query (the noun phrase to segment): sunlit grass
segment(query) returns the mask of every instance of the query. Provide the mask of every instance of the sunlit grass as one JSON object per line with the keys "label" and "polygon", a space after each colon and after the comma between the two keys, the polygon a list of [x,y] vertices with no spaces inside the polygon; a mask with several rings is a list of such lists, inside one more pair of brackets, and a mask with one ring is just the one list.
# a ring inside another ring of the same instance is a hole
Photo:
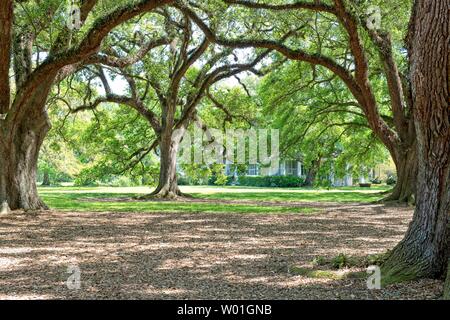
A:
{"label": "sunlit grass", "polygon": [[[50,192],[41,191],[41,195],[43,199],[51,208],[63,211],[129,212],[153,212],[157,213],[162,212],[189,213],[239,213],[243,214],[250,213],[272,213],[311,214],[317,212],[314,208],[309,208],[282,206],[264,206],[249,204],[233,204],[219,205],[216,203],[198,203],[167,201],[131,201],[127,200],[121,201],[117,198],[128,198],[133,197],[138,194],[97,193],[58,193],[53,190]],[[111,201],[99,201],[99,200],[111,198],[114,197]]]}
{"label": "sunlit grass", "polygon": [[257,193],[251,192],[229,193],[220,193],[222,192],[208,194],[196,193],[192,194],[193,196],[205,199],[226,200],[243,200],[266,201],[289,202],[367,202],[371,202],[379,200],[383,197],[379,192],[375,193],[358,192],[354,191],[344,192],[338,192],[328,191],[326,192],[318,191],[316,192],[293,193],[285,192]]}
{"label": "sunlit grass", "polygon": [[296,188],[283,189],[277,188],[262,188],[228,187],[224,188],[220,187],[187,187],[185,192],[189,193],[196,197],[205,199],[226,200],[266,201],[287,202],[356,202],[363,203],[377,201],[381,199],[386,195],[382,194],[390,189],[390,187],[384,186],[375,186],[370,188],[346,187],[331,189],[318,189]]}
{"label": "sunlit grass", "polygon": [[[318,209],[294,206],[290,206],[288,202],[369,202],[381,199],[383,191],[387,191],[387,187],[379,187],[371,189],[349,188],[342,188],[330,190],[322,189],[300,189],[256,188],[234,187],[182,187],[183,192],[191,194],[194,198],[211,200],[211,202],[155,201],[130,201],[129,199],[136,196],[149,193],[151,189],[147,187],[108,187],[86,188],[71,187],[39,188],[40,194],[44,201],[53,209],[64,211],[126,212],[148,212],[205,213],[237,213],[241,214],[252,213],[272,213],[312,214],[318,212]],[[245,203],[216,203],[229,200],[246,201]],[[276,206],[268,202],[277,202]]]}

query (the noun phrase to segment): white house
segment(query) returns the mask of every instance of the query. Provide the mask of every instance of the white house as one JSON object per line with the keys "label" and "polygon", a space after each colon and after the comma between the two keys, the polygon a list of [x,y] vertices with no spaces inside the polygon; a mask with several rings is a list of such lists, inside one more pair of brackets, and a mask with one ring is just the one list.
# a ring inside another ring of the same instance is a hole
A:
{"label": "white house", "polygon": [[[282,160],[279,165],[278,170],[274,172],[271,172],[270,168],[262,166],[259,164],[253,164],[247,165],[247,170],[246,175],[249,176],[298,176],[300,177],[304,175],[303,171],[303,167],[301,162],[297,160]],[[235,167],[233,172],[233,165],[228,162],[225,166],[225,174],[229,176],[237,175],[237,171]]]}
{"label": "white house", "polygon": [[[271,172],[270,168],[264,167],[259,164],[255,164],[247,165],[247,169],[246,176],[292,176],[305,177],[306,175],[302,162],[298,160],[281,160],[279,167],[277,172]],[[332,186],[336,187],[349,186],[353,186],[353,177],[351,173],[347,174],[342,178],[337,178],[332,170],[329,176],[330,181]],[[237,170],[235,166],[233,169],[233,165],[229,163],[225,165],[225,174],[228,176],[237,176]],[[350,172],[350,166],[346,169]]]}

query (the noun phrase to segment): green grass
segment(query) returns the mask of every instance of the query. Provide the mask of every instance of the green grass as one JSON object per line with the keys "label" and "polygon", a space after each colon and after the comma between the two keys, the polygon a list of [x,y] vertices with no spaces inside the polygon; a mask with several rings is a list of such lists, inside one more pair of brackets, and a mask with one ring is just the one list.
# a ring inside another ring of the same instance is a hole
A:
{"label": "green grass", "polygon": [[[354,188],[344,188],[333,190],[293,189],[259,188],[227,187],[182,187],[182,191],[191,194],[196,198],[214,200],[239,200],[254,201],[254,203],[237,203],[229,204],[180,202],[172,201],[150,201],[146,202],[134,201],[121,201],[120,198],[128,198],[149,193],[151,189],[143,187],[116,188],[110,187],[86,188],[70,187],[59,187],[55,188],[39,188],[40,195],[47,204],[54,209],[64,211],[124,212],[149,212],[162,213],[166,212],[187,213],[240,213],[281,214],[285,213],[300,214],[312,214],[320,212],[318,209],[289,206],[289,201],[302,201],[319,202],[324,201],[347,202],[370,202],[381,198],[381,192],[387,188],[381,188],[365,190]],[[282,202],[287,205],[275,206],[267,204],[258,204],[262,201],[275,202]],[[100,201],[104,199],[111,199],[115,200],[107,201]]]}
{"label": "green grass", "polygon": [[63,211],[83,211],[106,212],[147,212],[162,213],[166,212],[185,213],[239,213],[243,214],[250,213],[272,213],[312,214],[318,211],[312,208],[307,208],[283,206],[265,206],[242,204],[236,204],[218,205],[214,203],[187,203],[171,201],[156,202],[122,201],[97,201],[99,200],[112,197],[117,198],[129,198],[139,194],[94,193],[67,193],[47,192],[41,190],[41,195],[43,199],[51,208]]}
{"label": "green grass", "polygon": [[[193,196],[205,199],[226,200],[272,201],[283,202],[298,202],[302,201],[307,202],[358,202],[360,203],[378,201],[384,197],[383,192],[387,191],[391,188],[384,186],[377,186],[370,188],[345,187],[337,189],[308,189],[302,188],[290,189],[268,188],[251,188],[235,187],[219,188],[214,192],[196,192],[192,193]],[[214,188],[209,186],[208,190]]]}

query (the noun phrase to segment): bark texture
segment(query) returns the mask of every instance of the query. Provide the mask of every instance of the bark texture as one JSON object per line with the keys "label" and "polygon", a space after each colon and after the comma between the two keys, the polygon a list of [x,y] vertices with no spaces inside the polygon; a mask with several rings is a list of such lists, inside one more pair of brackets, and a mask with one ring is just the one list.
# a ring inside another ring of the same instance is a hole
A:
{"label": "bark texture", "polygon": [[304,185],[304,186],[309,187],[313,187],[316,179],[317,173],[319,170],[320,168],[321,158],[314,160],[311,163],[310,169],[309,167],[305,180]]}
{"label": "bark texture", "polygon": [[395,162],[397,174],[397,182],[391,194],[384,201],[407,202],[411,204],[415,204],[415,198],[418,169],[417,148],[415,142],[411,147],[405,150],[399,147],[397,152],[398,156],[395,158]]}
{"label": "bark texture", "polygon": [[177,177],[177,154],[180,142],[185,131],[184,129],[178,130],[174,133],[171,127],[168,127],[161,136],[160,143],[160,174],[158,186],[150,196],[152,197],[168,199],[174,199],[183,195],[178,186]]}
{"label": "bark texture", "polygon": [[[10,102],[10,87],[9,70],[10,66],[9,62],[11,50],[11,32],[13,20],[13,0],[5,0],[0,2],[0,49],[0,114],[4,114],[9,110]],[[1,128],[1,121],[0,126]]]}
{"label": "bark texture", "polygon": [[42,186],[49,186],[51,185],[50,176],[48,170],[45,170],[43,174],[43,179]]}
{"label": "bark texture", "polygon": [[449,172],[450,166],[450,125],[449,94],[449,37],[450,3],[446,0],[417,0],[414,5],[412,20],[410,25],[411,33],[410,68],[414,109],[414,119],[417,136],[418,175],[416,207],[413,219],[405,237],[394,249],[383,267],[383,281],[387,283],[423,277],[429,277],[434,278],[442,276],[448,262],[446,253],[447,247],[447,225],[449,220],[450,198]]}
{"label": "bark texture", "polygon": [[[444,287],[444,291],[443,298],[445,300],[450,300],[450,268],[448,268],[447,273],[446,279]],[[450,265],[450,260],[448,260],[447,264]]]}
{"label": "bark texture", "polygon": [[38,195],[36,184],[37,162],[41,145],[50,127],[46,113],[43,113],[36,117],[27,118],[19,123],[11,123],[0,130],[0,138],[2,142],[0,145],[0,203],[7,202],[11,209],[39,210],[47,208]]}

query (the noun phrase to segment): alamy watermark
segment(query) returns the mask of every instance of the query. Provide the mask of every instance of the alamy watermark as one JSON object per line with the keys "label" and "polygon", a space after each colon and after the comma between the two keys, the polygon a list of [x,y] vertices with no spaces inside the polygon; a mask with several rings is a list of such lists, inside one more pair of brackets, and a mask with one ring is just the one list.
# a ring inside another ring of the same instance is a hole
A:
{"label": "alamy watermark", "polygon": [[81,270],[79,266],[75,265],[70,265],[67,269],[67,273],[71,275],[66,279],[66,285],[69,290],[80,290],[81,288]]}
{"label": "alamy watermark", "polygon": [[81,11],[80,6],[73,0],[69,2],[67,10],[68,11],[66,24],[68,29],[71,30],[79,30],[82,26],[81,15]]}
{"label": "alamy watermark", "polygon": [[280,160],[279,140],[280,136],[278,129],[228,129],[224,131],[217,129],[207,129],[206,131],[202,125],[196,125],[191,132],[182,129],[173,131],[172,139],[176,141],[180,141],[179,150],[179,164],[258,164],[266,168],[268,174],[274,174],[278,172]]}
{"label": "alamy watermark", "polygon": [[372,265],[367,268],[367,273],[369,276],[366,283],[369,290],[380,290],[381,288],[381,271],[380,267],[376,265]]}
{"label": "alamy watermark", "polygon": [[367,18],[366,19],[366,24],[368,29],[371,30],[377,30],[381,29],[381,22],[382,18],[381,13],[381,8],[377,6],[372,5],[367,8],[366,13]]}
{"label": "alamy watermark", "polygon": [[[79,5],[77,1],[73,0],[68,0],[68,12],[67,23],[66,21],[67,27],[71,30],[79,30],[82,26],[81,14],[81,10]],[[379,30],[381,27],[381,22],[382,18],[380,6],[372,5],[367,8],[365,13],[366,15],[366,24],[368,29],[373,30]],[[170,45],[174,45],[173,43]]]}

